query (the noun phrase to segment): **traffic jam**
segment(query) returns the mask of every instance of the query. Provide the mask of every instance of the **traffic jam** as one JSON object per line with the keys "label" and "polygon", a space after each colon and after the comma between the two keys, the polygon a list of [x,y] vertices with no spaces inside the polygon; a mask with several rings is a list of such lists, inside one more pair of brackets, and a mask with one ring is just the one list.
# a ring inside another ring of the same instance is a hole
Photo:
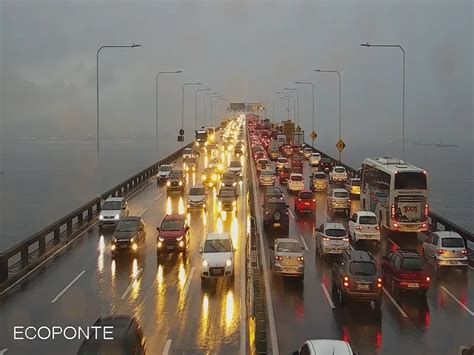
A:
{"label": "traffic jam", "polygon": [[[439,344],[430,333],[433,321],[457,327],[461,324],[472,329],[473,291],[465,242],[459,234],[449,231],[428,232],[429,201],[428,196],[428,175],[426,171],[407,162],[391,157],[366,158],[357,172],[350,171],[343,165],[305,144],[301,138],[303,134],[290,120],[277,123],[249,114],[247,119],[253,178],[258,182],[258,205],[262,208],[256,217],[260,220],[262,241],[265,246],[265,273],[270,285],[278,346],[281,353],[308,353],[308,348],[317,349],[317,339],[334,339],[334,347],[342,346],[340,354],[365,353],[397,353],[405,348],[411,353],[416,349],[420,334],[429,334],[430,343]],[[448,353],[453,346],[470,344],[472,338],[467,331],[457,334],[447,331],[451,340],[448,345],[439,341],[440,348],[432,353]],[[398,337],[402,335],[411,339],[399,345]]]}

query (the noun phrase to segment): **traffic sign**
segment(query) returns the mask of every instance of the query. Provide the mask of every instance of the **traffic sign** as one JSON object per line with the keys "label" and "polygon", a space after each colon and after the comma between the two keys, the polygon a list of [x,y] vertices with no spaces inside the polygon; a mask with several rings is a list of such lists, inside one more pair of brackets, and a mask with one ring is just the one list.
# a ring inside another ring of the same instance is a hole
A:
{"label": "traffic sign", "polygon": [[178,142],[183,142],[184,140],[184,136],[182,135],[178,135],[177,138]]}
{"label": "traffic sign", "polygon": [[336,148],[340,151],[338,152],[342,152],[344,149],[346,145],[345,144],[342,139],[339,139],[339,140],[336,145]]}
{"label": "traffic sign", "polygon": [[314,141],[317,137],[317,133],[314,131],[312,131],[310,135],[311,139]]}
{"label": "traffic sign", "polygon": [[184,129],[181,128],[179,131],[179,135],[182,136],[184,135]]}

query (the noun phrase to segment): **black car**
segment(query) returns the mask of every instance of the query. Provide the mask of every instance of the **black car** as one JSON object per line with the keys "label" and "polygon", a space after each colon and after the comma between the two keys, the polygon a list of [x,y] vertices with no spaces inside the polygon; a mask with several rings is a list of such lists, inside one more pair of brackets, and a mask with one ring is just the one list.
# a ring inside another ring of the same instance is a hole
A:
{"label": "black car", "polygon": [[134,317],[124,316],[112,316],[105,318],[99,318],[94,324],[95,328],[91,327],[94,334],[89,334],[89,339],[84,340],[79,349],[76,355],[113,355],[117,354],[126,355],[145,355],[147,346],[141,327]]}
{"label": "black car", "polygon": [[237,181],[237,177],[234,173],[230,172],[227,172],[223,174],[221,178],[221,186],[230,187],[236,188],[238,183]]}
{"label": "black car", "polygon": [[145,228],[145,224],[141,218],[137,216],[131,216],[123,218],[119,222],[113,234],[111,245],[111,252],[114,257],[117,253],[126,252],[136,254],[144,247],[146,235]]}
{"label": "black car", "polygon": [[339,263],[333,263],[332,274],[332,291],[334,298],[338,300],[341,306],[345,305],[347,300],[369,301],[373,301],[375,305],[374,309],[377,313],[380,309],[382,300],[382,277],[375,261],[371,254],[366,251],[354,250],[342,252]]}
{"label": "black car", "polygon": [[264,230],[268,232],[272,231],[287,235],[289,234],[289,217],[288,206],[284,200],[277,197],[269,197],[264,201],[263,208],[263,222]]}
{"label": "black car", "polygon": [[167,193],[169,194],[175,192],[177,192],[184,193],[186,186],[186,182],[185,177],[182,171],[178,170],[173,170],[171,173],[167,182]]}
{"label": "black car", "polygon": [[284,194],[280,187],[276,186],[269,186],[265,189],[264,196],[264,202],[270,198],[276,198],[282,200],[284,199]]}
{"label": "black car", "polygon": [[328,173],[332,171],[333,165],[332,161],[330,158],[324,157],[320,160],[319,170]]}

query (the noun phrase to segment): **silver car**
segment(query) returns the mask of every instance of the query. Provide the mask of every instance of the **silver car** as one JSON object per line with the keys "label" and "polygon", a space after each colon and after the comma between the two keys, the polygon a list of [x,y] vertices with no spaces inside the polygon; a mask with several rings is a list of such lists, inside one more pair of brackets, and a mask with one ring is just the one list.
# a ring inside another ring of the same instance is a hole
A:
{"label": "silver car", "polygon": [[276,238],[274,243],[269,245],[270,250],[271,248],[270,267],[274,273],[283,276],[304,278],[304,262],[303,249],[298,240],[287,238]]}
{"label": "silver car", "polygon": [[340,211],[345,212],[349,217],[350,211],[350,201],[349,194],[346,189],[338,188],[333,189],[329,189],[327,193],[327,208],[328,212],[332,213]]}
{"label": "silver car", "polygon": [[313,235],[315,240],[316,250],[316,254],[322,257],[327,254],[339,254],[343,252],[349,250],[350,246],[349,242],[349,238],[346,230],[341,223],[325,223],[320,225],[318,229],[314,228]]}
{"label": "silver car", "polygon": [[192,187],[191,187],[188,195],[187,208],[190,209],[202,209],[206,210],[207,208],[207,193],[205,187],[202,185],[197,185]]}
{"label": "silver car", "polygon": [[262,170],[259,177],[260,186],[274,186],[275,184],[275,176],[272,170]]}
{"label": "silver car", "polygon": [[468,259],[467,250],[463,238],[458,233],[450,231],[437,231],[428,236],[423,243],[422,250],[422,255],[427,262],[432,263],[436,271],[437,271],[441,268],[453,267],[462,269],[463,273],[467,272],[468,264]]}

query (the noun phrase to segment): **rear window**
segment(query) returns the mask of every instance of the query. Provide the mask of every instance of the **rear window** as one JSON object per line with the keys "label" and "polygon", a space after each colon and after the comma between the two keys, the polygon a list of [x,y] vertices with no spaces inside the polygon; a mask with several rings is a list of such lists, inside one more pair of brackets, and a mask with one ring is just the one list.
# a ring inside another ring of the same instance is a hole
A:
{"label": "rear window", "polygon": [[334,192],[334,197],[339,198],[348,198],[348,193],[343,191],[339,192]]}
{"label": "rear window", "polygon": [[300,193],[299,197],[303,199],[312,199],[313,197],[313,193],[309,192],[304,192]]}
{"label": "rear window", "polygon": [[261,175],[268,176],[273,176],[273,172],[269,170],[263,170],[261,173]]}
{"label": "rear window", "polygon": [[359,224],[370,225],[376,225],[377,223],[376,217],[374,216],[361,216],[359,219]]}
{"label": "rear window", "polygon": [[343,168],[335,168],[334,171],[338,173],[344,173],[345,171],[345,169]]}
{"label": "rear window", "polygon": [[292,242],[279,242],[277,248],[277,252],[296,252],[300,253],[301,251],[301,247],[298,243]]}
{"label": "rear window", "polygon": [[200,188],[191,188],[190,191],[190,195],[203,195],[205,194],[205,190],[206,189],[198,187]]}
{"label": "rear window", "polygon": [[345,237],[346,235],[346,231],[341,229],[326,229],[325,234],[326,235],[330,237]]}
{"label": "rear window", "polygon": [[422,260],[420,259],[422,258],[404,258],[402,262],[402,269],[407,270],[424,270],[424,265]]}
{"label": "rear window", "polygon": [[377,270],[375,264],[372,262],[351,262],[349,266],[349,270],[352,275],[363,276],[372,276],[376,274]]}
{"label": "rear window", "polygon": [[294,176],[292,176],[291,179],[293,181],[302,181],[303,179],[303,177],[298,175]]}
{"label": "rear window", "polygon": [[237,161],[233,161],[230,163],[230,167],[241,167],[241,163]]}
{"label": "rear window", "polygon": [[287,161],[287,159],[285,158],[278,158],[278,162],[282,163],[286,163]]}
{"label": "rear window", "polygon": [[317,179],[326,179],[326,177],[325,173],[316,173],[315,175],[314,173],[314,178]]}
{"label": "rear window", "polygon": [[464,244],[463,239],[459,238],[442,238],[442,243],[441,243],[443,247],[459,248],[463,248],[464,246]]}
{"label": "rear window", "polygon": [[272,210],[282,210],[287,208],[286,205],[286,203],[275,202],[271,202],[266,204],[266,208]]}
{"label": "rear window", "polygon": [[427,189],[427,181],[426,174],[422,172],[403,172],[395,174],[395,183],[394,189]]}
{"label": "rear window", "polygon": [[312,153],[312,156],[315,157],[320,157],[320,154],[318,153]]}
{"label": "rear window", "polygon": [[361,184],[361,180],[359,179],[352,179],[351,182],[352,186],[360,186]]}

